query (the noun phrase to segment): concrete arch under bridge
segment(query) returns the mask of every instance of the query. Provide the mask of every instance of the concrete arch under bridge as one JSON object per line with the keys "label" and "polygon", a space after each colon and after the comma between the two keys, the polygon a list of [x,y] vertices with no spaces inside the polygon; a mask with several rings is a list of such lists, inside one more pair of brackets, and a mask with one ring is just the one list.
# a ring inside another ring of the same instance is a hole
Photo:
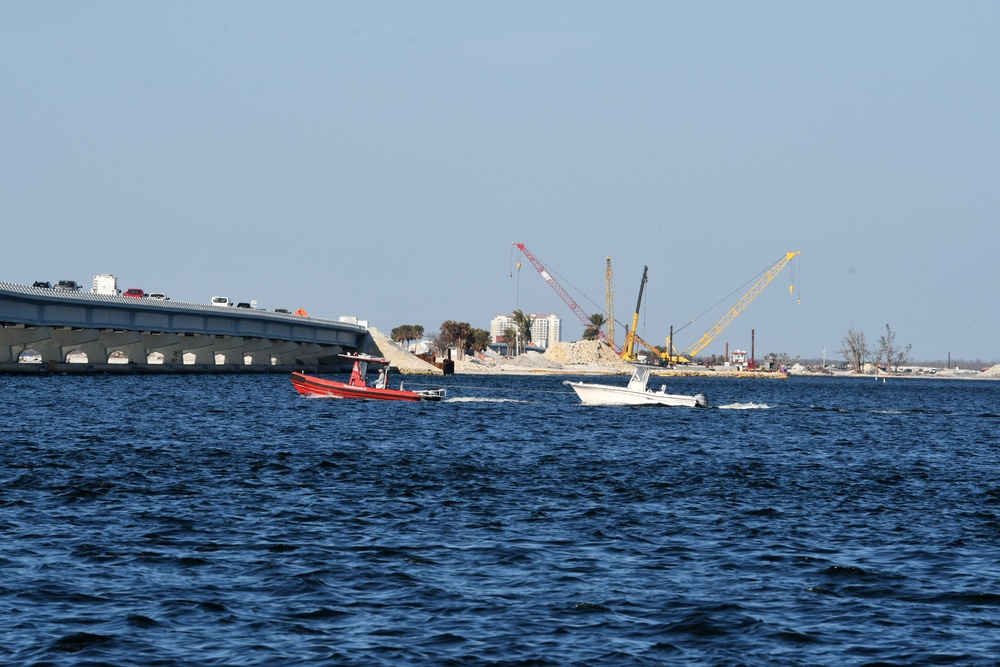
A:
{"label": "concrete arch under bridge", "polygon": [[61,291],[0,283],[0,372],[36,372],[43,369],[68,372],[287,372],[291,369],[325,370],[341,367],[339,353],[360,349],[368,335],[366,328],[358,324],[279,313],[168,301],[149,301],[113,296]]}

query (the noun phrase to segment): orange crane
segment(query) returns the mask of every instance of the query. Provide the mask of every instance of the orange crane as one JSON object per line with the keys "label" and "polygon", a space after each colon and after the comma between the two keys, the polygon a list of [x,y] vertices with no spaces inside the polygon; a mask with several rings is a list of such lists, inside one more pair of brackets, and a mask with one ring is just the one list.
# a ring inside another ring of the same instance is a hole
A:
{"label": "orange crane", "polygon": [[[517,243],[515,242],[511,244],[516,246],[525,256],[539,273],[542,277],[562,299],[578,317],[582,323],[589,327],[593,325],[590,318],[547,270],[541,262],[527,249],[523,243]],[[597,331],[600,338],[609,344],[620,355],[620,351],[602,330]]]}

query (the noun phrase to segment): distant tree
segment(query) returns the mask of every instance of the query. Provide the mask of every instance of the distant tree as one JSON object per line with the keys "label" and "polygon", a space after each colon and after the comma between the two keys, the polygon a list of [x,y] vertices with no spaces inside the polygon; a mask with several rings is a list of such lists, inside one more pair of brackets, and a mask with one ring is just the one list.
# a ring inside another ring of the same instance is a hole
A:
{"label": "distant tree", "polygon": [[503,330],[504,341],[507,346],[507,356],[516,356],[517,333],[514,327],[508,327]]}
{"label": "distant tree", "polygon": [[474,338],[473,329],[469,323],[448,320],[441,324],[439,339],[446,347],[453,347],[457,350],[459,358],[463,358],[465,350],[469,349]]}
{"label": "distant tree", "polygon": [[765,356],[775,359],[779,365],[791,366],[792,365],[799,362],[799,357],[792,357],[787,353],[784,352],[780,353],[774,353],[772,352]]}
{"label": "distant tree", "polygon": [[489,332],[483,329],[475,328],[477,329],[473,329],[473,337],[471,343],[471,349],[476,352],[482,352],[486,350],[492,341],[492,338]]}
{"label": "distant tree", "polygon": [[532,322],[530,316],[518,309],[513,312],[513,318],[517,332],[518,344],[518,353],[526,349],[532,340],[532,334],[531,329]]}
{"label": "distant tree", "polygon": [[878,346],[874,352],[874,359],[877,364],[885,363],[886,369],[891,369],[894,373],[897,372],[900,366],[906,363],[908,355],[913,345],[909,343],[905,348],[895,344],[896,334],[886,323],[886,335],[880,336]]}
{"label": "distant tree", "polygon": [[589,323],[586,327],[583,334],[583,339],[589,341],[598,340],[601,335],[602,329],[607,322],[606,316],[602,313],[598,312],[589,316]]}
{"label": "distant tree", "polygon": [[842,339],[842,353],[846,362],[852,369],[854,373],[862,373],[864,364],[869,354],[869,350],[863,331],[854,331],[853,325]]}
{"label": "distant tree", "polygon": [[424,327],[421,325],[401,325],[392,329],[390,336],[393,341],[403,343],[404,347],[408,349],[410,342],[422,339],[424,335]]}
{"label": "distant tree", "polygon": [[443,356],[448,347],[446,343],[441,340],[441,333],[431,333],[426,336],[429,348],[434,355]]}

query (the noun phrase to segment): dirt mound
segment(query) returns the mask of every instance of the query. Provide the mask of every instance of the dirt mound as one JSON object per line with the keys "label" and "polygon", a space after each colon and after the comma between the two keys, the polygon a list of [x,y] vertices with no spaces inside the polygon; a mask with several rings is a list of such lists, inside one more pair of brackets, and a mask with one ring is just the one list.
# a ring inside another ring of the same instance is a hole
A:
{"label": "dirt mound", "polygon": [[519,366],[523,367],[557,369],[562,367],[562,364],[536,351],[530,351],[526,353],[507,360],[503,363],[508,366]]}
{"label": "dirt mound", "polygon": [[559,342],[551,346],[543,356],[552,361],[562,365],[598,365],[619,366],[624,365],[620,358],[608,344],[603,341],[592,341]]}

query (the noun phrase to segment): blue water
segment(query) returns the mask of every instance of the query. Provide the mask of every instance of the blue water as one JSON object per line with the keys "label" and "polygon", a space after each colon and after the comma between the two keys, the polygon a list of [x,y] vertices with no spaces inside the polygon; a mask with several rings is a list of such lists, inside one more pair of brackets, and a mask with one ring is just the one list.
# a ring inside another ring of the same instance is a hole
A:
{"label": "blue water", "polygon": [[584,408],[559,377],[459,377],[406,380],[449,386],[449,401],[436,404],[391,404],[300,398],[284,376],[0,377],[4,400],[0,432],[0,663],[12,665],[837,665],[997,664],[1000,654],[1000,383],[952,380],[750,379],[686,378],[670,381],[671,392],[707,392],[712,408]]}

